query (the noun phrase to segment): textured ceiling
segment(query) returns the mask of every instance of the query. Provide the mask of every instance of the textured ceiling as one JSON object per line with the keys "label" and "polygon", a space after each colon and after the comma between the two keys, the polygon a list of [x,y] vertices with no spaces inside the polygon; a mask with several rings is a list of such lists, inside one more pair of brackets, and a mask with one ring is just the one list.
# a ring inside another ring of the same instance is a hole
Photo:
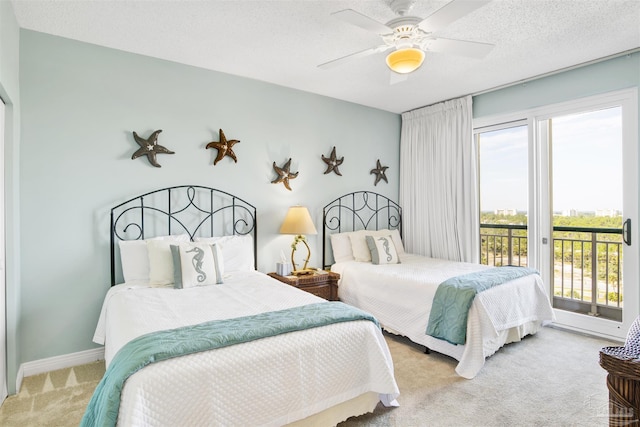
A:
{"label": "textured ceiling", "polygon": [[[192,0],[12,0],[18,24],[24,28],[108,47],[251,78],[398,113],[463,95],[476,93],[568,67],[640,48],[640,0],[495,0],[447,26],[437,36],[495,44],[494,48],[484,59],[473,59],[442,53],[428,52],[424,64],[406,80],[391,84],[384,52],[364,57],[331,69],[319,69],[319,64],[381,44],[380,36],[340,20],[330,13],[350,8],[383,23],[395,17],[387,0],[332,1],[328,0],[197,1]],[[424,18],[447,4],[447,0],[418,0],[408,14]]]}

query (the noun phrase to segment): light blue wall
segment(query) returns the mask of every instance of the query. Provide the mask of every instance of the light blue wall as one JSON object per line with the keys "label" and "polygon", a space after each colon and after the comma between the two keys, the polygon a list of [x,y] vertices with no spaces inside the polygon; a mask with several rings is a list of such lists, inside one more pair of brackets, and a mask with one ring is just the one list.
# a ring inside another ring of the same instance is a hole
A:
{"label": "light blue wall", "polygon": [[[322,206],[341,194],[362,189],[373,190],[398,199],[400,115],[243,78],[136,55],[22,29],[20,43],[20,73],[22,97],[21,183],[22,307],[20,322],[23,362],[94,348],[91,341],[103,298],[109,284],[108,216],[111,205],[144,192],[173,185],[194,184],[209,186],[230,192],[256,205],[258,212],[258,269],[264,272],[273,271],[281,250],[289,254],[291,237],[277,234],[288,205],[307,204],[320,230]],[[173,155],[157,155],[162,168],[151,167],[145,158],[129,159],[137,147],[131,135],[132,130],[144,136],[162,128],[159,142],[177,153]],[[237,165],[227,157],[213,167],[216,150],[205,150],[206,143],[218,140],[218,128],[222,128],[228,138],[242,141],[233,148],[238,157]],[[299,176],[292,181],[293,192],[269,182],[275,178],[272,162],[282,165],[290,157]],[[340,169],[344,176],[324,175],[325,165],[320,155],[328,155],[334,145],[345,160]],[[373,186],[375,176],[369,173],[379,158],[388,167],[389,182]],[[310,265],[321,265],[321,239],[311,235],[312,257]]]}
{"label": "light blue wall", "polygon": [[524,110],[546,105],[568,101],[627,88],[640,86],[640,51],[632,54],[626,55],[556,74],[512,86],[473,97],[473,117],[477,118]]}
{"label": "light blue wall", "polygon": [[0,1],[0,96],[6,104],[5,117],[4,152],[5,202],[6,267],[5,274],[6,283],[7,371],[8,390],[11,394],[15,393],[15,380],[21,359],[20,354],[20,338],[19,329],[20,307],[20,273],[19,200],[19,183],[18,179],[19,167],[20,113],[19,70],[19,28],[13,10],[11,1]]}

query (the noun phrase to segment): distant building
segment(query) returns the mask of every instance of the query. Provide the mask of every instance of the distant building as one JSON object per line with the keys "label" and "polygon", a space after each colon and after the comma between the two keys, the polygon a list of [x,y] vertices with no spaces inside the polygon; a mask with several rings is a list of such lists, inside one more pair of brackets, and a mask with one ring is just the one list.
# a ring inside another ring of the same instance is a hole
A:
{"label": "distant building", "polygon": [[597,217],[616,217],[621,215],[621,211],[614,209],[600,209],[596,210],[595,215]]}
{"label": "distant building", "polygon": [[578,216],[578,214],[577,210],[573,209],[569,209],[561,211],[561,216],[568,217],[574,217]]}
{"label": "distant building", "polygon": [[494,212],[495,215],[509,216],[513,216],[517,215],[517,209],[496,209]]}

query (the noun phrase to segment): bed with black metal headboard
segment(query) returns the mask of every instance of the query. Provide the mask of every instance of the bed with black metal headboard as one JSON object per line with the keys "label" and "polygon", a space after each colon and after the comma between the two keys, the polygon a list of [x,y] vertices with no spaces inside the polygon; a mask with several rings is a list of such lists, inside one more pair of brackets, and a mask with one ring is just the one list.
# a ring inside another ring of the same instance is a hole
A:
{"label": "bed with black metal headboard", "polygon": [[[255,268],[256,248],[256,208],[244,200],[223,191],[195,185],[187,185],[152,191],[118,204],[111,210],[111,236],[112,282],[119,282],[106,293],[93,341],[104,346],[106,374],[85,412],[87,425],[102,425],[106,418],[118,417],[112,424],[161,427],[180,425],[284,425],[299,420],[306,425],[335,425],[351,416],[373,411],[379,402],[392,406],[398,393],[391,357],[378,324],[345,304],[327,301],[275,279]],[[116,280],[116,264],[123,264],[123,281]],[[278,393],[273,393],[274,383],[278,385]]]}
{"label": "bed with black metal headboard", "polygon": [[155,190],[138,196],[119,204],[111,209],[110,255],[111,259],[111,286],[116,284],[117,247],[120,240],[140,240],[165,235],[186,234],[190,240],[201,237],[236,235],[253,235],[254,267],[257,268],[257,227],[255,206],[236,196],[221,190],[197,185],[182,185]]}
{"label": "bed with black metal headboard", "polygon": [[[402,211],[399,205],[385,196],[367,191],[360,191],[341,196],[325,206],[323,210],[323,266],[340,275],[338,283],[338,300],[373,314],[387,331],[408,337],[414,342],[458,360],[455,372],[466,378],[473,378],[483,366],[486,358],[505,344],[536,332],[544,322],[553,319],[553,312],[541,278],[534,270],[514,272],[512,277],[504,271],[495,271],[497,267],[432,258],[405,251],[402,239]],[[435,296],[441,284],[451,279],[462,288],[475,291],[472,286],[495,274],[505,277],[501,284],[476,295],[464,308],[454,311],[455,305]],[[461,325],[447,323],[441,330],[460,331],[457,337],[451,339],[431,325],[432,306],[435,313],[456,313],[456,315],[439,317],[460,319]]]}
{"label": "bed with black metal headboard", "polygon": [[334,233],[341,233],[362,230],[397,229],[402,237],[402,210],[398,203],[385,196],[371,191],[356,191],[339,197],[323,207],[323,268],[329,268],[333,259],[331,252],[330,235]]}

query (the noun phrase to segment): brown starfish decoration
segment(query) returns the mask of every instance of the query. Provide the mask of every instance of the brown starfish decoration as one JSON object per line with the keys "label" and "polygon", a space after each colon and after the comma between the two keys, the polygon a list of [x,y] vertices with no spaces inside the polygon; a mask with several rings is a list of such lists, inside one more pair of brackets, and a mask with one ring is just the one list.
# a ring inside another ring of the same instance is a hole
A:
{"label": "brown starfish decoration", "polygon": [[291,173],[290,171],[291,157],[282,168],[278,167],[274,161],[273,164],[273,168],[278,175],[278,177],[270,183],[276,184],[282,182],[287,189],[291,191],[292,190],[289,184],[289,180],[297,178],[299,172]]}
{"label": "brown starfish decoration", "polygon": [[214,148],[218,150],[218,153],[215,160],[213,161],[214,166],[222,159],[226,156],[231,157],[237,164],[237,158],[232,148],[235,144],[241,142],[238,140],[227,140],[222,129],[219,130],[220,138],[220,142],[211,142],[206,145],[206,149],[210,148]]}
{"label": "brown starfish decoration", "polygon": [[134,138],[140,147],[131,157],[132,160],[144,155],[146,155],[150,164],[156,167],[161,167],[161,165],[157,163],[156,155],[160,153],[165,154],[175,154],[174,152],[169,150],[163,146],[157,144],[158,135],[163,131],[161,130],[155,130],[148,139],[141,138],[134,130],[133,133]]}
{"label": "brown starfish decoration", "polygon": [[388,166],[381,166],[380,160],[378,158],[376,168],[372,169],[370,172],[371,174],[375,174],[376,176],[374,184],[375,186],[382,178],[385,182],[389,183],[388,182],[385,172],[387,168],[388,170]]}
{"label": "brown starfish decoration", "polygon": [[327,164],[327,168],[324,174],[328,174],[333,170],[337,175],[342,176],[338,168],[344,161],[344,156],[337,160],[336,151],[336,147],[334,146],[329,157],[328,158],[323,155],[321,155],[323,161]]}

